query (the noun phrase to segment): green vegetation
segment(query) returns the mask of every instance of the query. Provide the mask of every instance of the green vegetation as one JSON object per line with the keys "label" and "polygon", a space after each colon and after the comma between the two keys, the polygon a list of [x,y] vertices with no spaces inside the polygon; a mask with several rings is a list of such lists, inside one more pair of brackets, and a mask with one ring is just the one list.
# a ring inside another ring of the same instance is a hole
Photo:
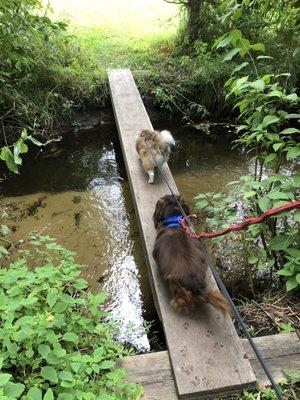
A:
{"label": "green vegetation", "polygon": [[[82,4],[77,1],[52,1],[53,13],[38,0],[2,0],[0,7],[0,33],[3,38],[0,49],[0,77],[1,81],[0,104],[1,131],[8,142],[18,138],[24,127],[29,132],[47,137],[59,134],[63,125],[69,125],[74,112],[108,104],[108,95],[106,69],[128,67],[132,69],[142,95],[155,104],[171,113],[178,113],[187,120],[195,120],[207,116],[211,119],[231,114],[233,99],[225,99],[224,82],[229,78],[234,67],[238,65],[234,60],[224,64],[223,57],[212,46],[215,39],[224,33],[222,20],[226,14],[219,1],[176,0],[167,2],[156,0],[150,4],[134,1],[127,4],[117,1],[99,0]],[[274,4],[270,1],[255,0],[246,2],[232,2],[230,7],[239,18],[235,21],[236,29],[240,29],[253,42],[265,42],[267,58],[261,58],[256,66],[260,74],[290,72],[290,79],[284,81],[285,89],[291,90],[296,84],[299,72],[299,38],[296,19],[297,13],[296,1],[279,1]],[[71,15],[71,22],[53,22],[62,15],[69,18],[68,11]],[[244,70],[252,79],[254,71],[247,65]],[[244,12],[240,15],[239,3],[244,4]]]}
{"label": "green vegetation", "polygon": [[0,398],[9,400],[21,398],[25,400],[49,400],[53,399],[66,400],[90,400],[97,399],[106,400],[139,399],[142,393],[142,387],[125,381],[125,371],[116,367],[116,359],[130,353],[121,345],[113,341],[114,328],[104,320],[106,315],[100,308],[106,297],[104,293],[94,295],[87,291],[87,282],[80,278],[81,266],[76,263],[74,253],[55,243],[54,239],[47,236],[32,237],[15,252],[2,251],[0,278],[1,283],[0,291]]}
{"label": "green vegetation", "polygon": [[[233,98],[234,106],[239,112],[239,119],[243,124],[238,127],[239,139],[235,141],[252,155],[253,173],[242,177],[238,182],[233,182],[232,187],[227,194],[208,193],[197,196],[196,206],[207,213],[206,223],[209,229],[216,229],[236,220],[242,208],[244,216],[258,215],[270,208],[276,207],[296,199],[300,182],[300,174],[293,170],[293,161],[300,156],[300,147],[296,137],[300,130],[294,127],[294,121],[300,118],[296,108],[299,103],[299,98],[295,92],[289,94],[285,80],[290,77],[290,73],[274,74],[260,74],[258,66],[259,61],[269,56],[256,55],[265,51],[265,45],[260,42],[252,44],[235,25],[244,12],[250,1],[235,2],[239,7],[232,8],[233,2],[228,0],[221,5],[225,16],[222,21],[231,30],[216,41],[214,47],[218,49],[230,49],[224,56],[224,61],[230,61],[234,56],[243,58],[232,72],[232,76],[225,84],[227,94],[226,98]],[[270,288],[274,280],[273,271],[286,278],[286,291],[300,290],[300,266],[299,233],[300,211],[292,213],[285,213],[257,225],[250,226],[247,230],[234,234],[240,244],[234,250],[240,252],[240,259],[249,267],[249,282],[254,296],[252,280],[253,269],[269,269],[269,282]],[[245,67],[254,69],[250,75],[239,76]],[[226,238],[222,237],[216,242],[220,243]],[[292,174],[285,174],[287,168]],[[228,249],[228,258],[232,249]]]}
{"label": "green vegetation", "polygon": [[[70,22],[55,22],[61,1],[53,1],[55,16],[38,0],[2,0],[0,4],[0,130],[4,140],[0,158],[12,172],[18,173],[29,143],[39,146],[49,143],[70,123],[74,112],[108,105],[106,68],[132,68],[141,93],[149,101],[173,114],[178,113],[188,122],[203,118],[237,118],[239,122],[236,144],[252,155],[253,172],[233,184],[227,193],[208,193],[197,196],[197,207],[205,217],[208,230],[222,228],[237,219],[240,212],[245,216],[257,214],[296,198],[300,177],[293,166],[300,153],[295,122],[300,116],[297,111],[299,99],[295,91],[299,77],[299,33],[297,0],[200,0],[173,0],[174,12],[167,11],[165,1],[155,0],[148,6],[136,0],[128,12],[125,2],[99,0],[89,16],[83,13],[76,0],[71,3],[76,16],[81,15],[85,26]],[[103,292],[95,296],[87,291],[87,283],[79,278],[80,268],[75,262],[75,255],[47,237],[33,238],[19,249],[6,240],[7,228],[2,224],[0,253],[2,265],[0,272],[1,345],[0,362],[0,396],[2,400],[20,398],[25,400],[78,399],[140,399],[142,387],[124,381],[125,371],[116,367],[116,360],[129,352],[113,340],[115,329],[105,321],[105,316],[100,307],[106,298]],[[270,287],[279,281],[289,291],[300,291],[299,211],[276,217],[234,235],[235,248],[249,271],[249,283],[255,296],[252,280],[253,270],[267,269]],[[268,389],[258,393],[244,393],[244,400],[274,399],[274,393]],[[294,398],[299,374],[289,371],[290,384],[286,389],[287,398]],[[290,332],[295,328],[288,323],[281,325],[281,331]],[[147,15],[161,10],[162,21]],[[223,246],[223,254],[230,256],[231,246]],[[107,4],[116,9],[108,16],[105,12]],[[42,136],[41,142],[34,135]],[[126,11],[127,23],[123,23]]]}
{"label": "green vegetation", "polygon": [[0,108],[1,132],[5,140],[18,137],[24,127],[31,133],[38,134],[48,137],[54,133],[63,120],[69,118],[73,109],[84,107],[94,97],[94,103],[101,101],[101,92],[97,94],[96,89],[101,81],[98,71],[98,67],[82,52],[77,43],[67,30],[67,24],[63,22],[54,22],[48,17],[39,0],[2,0],[0,6],[0,34],[1,38],[0,57],[0,78],[1,82],[0,97]]}

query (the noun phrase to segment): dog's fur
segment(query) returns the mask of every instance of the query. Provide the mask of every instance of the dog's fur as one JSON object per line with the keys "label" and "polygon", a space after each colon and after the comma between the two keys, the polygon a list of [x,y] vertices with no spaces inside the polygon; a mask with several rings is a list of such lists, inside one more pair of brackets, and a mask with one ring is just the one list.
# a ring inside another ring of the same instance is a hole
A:
{"label": "dog's fur", "polygon": [[[209,303],[215,308],[220,310],[224,313],[229,313],[230,309],[227,301],[219,290],[209,290],[206,285],[206,276],[207,266],[202,248],[199,240],[191,238],[182,228],[165,228],[162,222],[163,218],[175,215],[182,214],[178,205],[172,195],[165,195],[157,202],[155,211],[153,218],[155,227],[158,231],[154,247],[153,256],[158,266],[164,280],[168,282],[172,297],[171,304],[177,311],[190,311],[199,303]],[[176,196],[186,214],[189,215],[190,211],[185,201],[178,196]]]}
{"label": "dog's fur", "polygon": [[139,135],[136,141],[136,149],[144,169],[149,175],[149,183],[154,183],[154,172],[156,165],[156,163],[160,166],[167,162],[169,158],[170,154],[170,147],[175,144],[174,138],[170,132],[165,130],[161,131],[155,131],[143,130]]}

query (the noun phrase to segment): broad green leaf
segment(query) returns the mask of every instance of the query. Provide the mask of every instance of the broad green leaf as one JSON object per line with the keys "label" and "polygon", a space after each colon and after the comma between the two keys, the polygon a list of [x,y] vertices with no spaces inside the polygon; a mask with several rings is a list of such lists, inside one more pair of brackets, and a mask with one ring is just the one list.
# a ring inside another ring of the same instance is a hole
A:
{"label": "broad green leaf", "polygon": [[266,127],[271,124],[278,122],[280,119],[280,118],[274,115],[269,115],[265,116],[262,122],[263,127]]}
{"label": "broad green leaf", "polygon": [[299,156],[300,156],[300,146],[295,146],[295,147],[288,149],[286,156],[287,161],[288,160],[293,159]]}
{"label": "broad green leaf", "polygon": [[277,272],[278,275],[282,276],[289,277],[294,275],[294,271],[293,271],[288,268],[284,268],[278,271]]}
{"label": "broad green leaf", "polygon": [[115,362],[110,360],[106,360],[102,362],[99,365],[100,369],[110,369],[114,367],[115,366]]}
{"label": "broad green leaf", "polygon": [[292,277],[291,279],[290,277],[286,283],[286,288],[287,292],[288,292],[298,287],[299,286],[297,281],[295,277]]}
{"label": "broad green leaf", "polygon": [[7,256],[9,253],[6,249],[5,247],[1,246],[0,247],[0,254],[5,254]]}
{"label": "broad green leaf", "polygon": [[274,143],[276,144],[272,144],[274,145],[272,146],[274,150],[275,151],[279,150],[283,145],[283,143]]}
{"label": "broad green leaf", "polygon": [[[74,400],[74,396],[72,394],[68,393],[60,393],[57,398],[57,400]],[[90,400],[89,399],[86,395],[90,392],[86,392],[85,395],[84,399]],[[94,400],[96,399],[92,397],[92,400]]]}
{"label": "broad green leaf", "polygon": [[98,400],[114,400],[112,396],[111,396],[106,393],[100,392],[99,395]]}
{"label": "broad green leaf", "polygon": [[281,134],[287,134],[300,133],[300,130],[296,128],[288,128],[284,129],[284,130],[279,133]]}
{"label": "broad green leaf", "polygon": [[231,50],[224,56],[224,57],[222,61],[223,62],[231,60],[234,56],[235,55],[240,52],[241,49],[239,48],[235,48]]}
{"label": "broad green leaf", "polygon": [[248,192],[244,192],[243,196],[245,200],[246,199],[250,198],[256,195],[256,191],[250,191]]}
{"label": "broad green leaf", "polygon": [[79,279],[74,283],[74,287],[78,290],[85,289],[88,285],[87,281],[83,279]]}
{"label": "broad green leaf", "polygon": [[262,211],[263,212],[264,212],[269,209],[272,205],[272,204],[269,198],[265,196],[264,197],[260,197],[258,201],[258,204],[260,208]]}
{"label": "broad green leaf", "polygon": [[14,154],[14,160],[15,164],[21,165],[22,164],[22,160],[19,155],[20,153],[20,146],[18,142],[14,143],[14,151],[13,156]]}
{"label": "broad green leaf", "polygon": [[298,371],[291,369],[286,368],[284,369],[283,370],[284,374],[285,374],[292,385],[293,385],[300,382],[300,371]]}
{"label": "broad green leaf", "polygon": [[251,87],[259,91],[263,91],[265,86],[264,81],[262,79],[258,79],[258,80],[251,82],[250,85]]}
{"label": "broad green leaf", "polygon": [[15,173],[19,173],[18,171],[18,167],[14,160],[14,157],[11,151],[8,147],[5,146],[4,148],[3,146],[0,155],[0,159],[4,161],[5,161],[6,164],[8,169]]}
{"label": "broad green leaf", "polygon": [[73,376],[71,372],[67,370],[62,370],[64,371],[59,371],[58,374],[59,379],[71,382],[73,380]]}
{"label": "broad green leaf", "polygon": [[268,198],[275,200],[280,199],[285,200],[290,200],[292,196],[292,194],[291,193],[281,192],[278,190],[271,190],[267,195]]}
{"label": "broad green leaf", "polygon": [[290,248],[286,249],[286,251],[288,254],[294,258],[300,257],[300,250],[295,248]]}
{"label": "broad green leaf", "polygon": [[69,304],[65,302],[59,301],[54,305],[53,311],[58,313],[62,313],[62,312],[66,311],[69,306]]}
{"label": "broad green leaf", "polygon": [[293,94],[288,95],[285,97],[286,99],[291,101],[294,102],[298,101],[298,97],[296,93],[291,93]]}
{"label": "broad green leaf", "polygon": [[285,118],[288,119],[300,119],[300,114],[294,113],[290,113],[292,114],[286,114]]}
{"label": "broad green leaf", "polygon": [[208,205],[208,201],[206,200],[200,200],[202,201],[197,201],[195,205],[196,210],[200,210],[204,208]]}
{"label": "broad green leaf", "polygon": [[284,250],[289,247],[289,246],[293,241],[293,240],[290,236],[285,234],[280,234],[282,235],[278,235],[271,239],[269,245],[271,249],[276,251],[280,250]]}
{"label": "broad green leaf", "polygon": [[42,400],[42,393],[40,389],[36,387],[31,387],[28,392],[27,395],[28,400]]}
{"label": "broad green leaf", "polygon": [[300,223],[300,211],[296,211],[294,214],[294,218],[296,222]]}
{"label": "broad green leaf", "polygon": [[63,335],[62,339],[69,342],[74,342],[72,343],[78,344],[78,339],[79,341],[78,335],[74,334],[76,333],[68,332]]}
{"label": "broad green leaf", "polygon": [[257,43],[250,46],[250,47],[252,50],[265,52],[265,45],[262,43]]}
{"label": "broad green leaf", "polygon": [[236,67],[234,69],[231,74],[232,75],[237,72],[241,70],[243,68],[249,64],[248,62],[244,62],[240,64]]}
{"label": "broad green leaf", "polygon": [[231,42],[234,47],[236,47],[237,41],[241,39],[242,37],[242,32],[240,30],[236,29],[235,29],[230,32],[230,36]]}
{"label": "broad green leaf", "polygon": [[44,344],[42,344],[38,346],[38,351],[40,355],[44,358],[46,358],[50,352],[51,350],[49,346]]}
{"label": "broad green leaf", "polygon": [[5,225],[1,225],[0,229],[0,233],[4,236],[8,235],[10,232],[11,231],[9,227]]}
{"label": "broad green leaf", "polygon": [[7,383],[10,379],[12,375],[7,373],[0,373],[0,387],[1,387]]}
{"label": "broad green leaf", "polygon": [[226,34],[224,35],[214,43],[213,48],[215,47],[218,48],[216,49],[225,47],[231,42],[231,38],[229,34]]}
{"label": "broad green leaf", "polygon": [[20,383],[7,382],[4,387],[4,394],[9,398],[19,398],[20,396],[23,392],[26,386]]}
{"label": "broad green leaf", "polygon": [[269,154],[269,155],[265,157],[264,162],[265,160],[265,164],[272,163],[270,162],[274,161],[278,159],[278,157],[276,153],[273,153]]}
{"label": "broad green leaf", "polygon": [[296,188],[300,188],[300,174],[297,174],[297,173],[293,175],[293,179],[294,185]]}
{"label": "broad green leaf", "polygon": [[296,280],[299,285],[300,285],[300,274],[299,272],[296,276]]}
{"label": "broad green leaf", "polygon": [[282,98],[284,96],[283,92],[282,92],[278,90],[272,90],[265,95],[268,97],[273,97]]}
{"label": "broad green leaf", "polygon": [[54,397],[53,392],[51,388],[49,388],[45,394],[43,398],[43,400],[54,400]]}
{"label": "broad green leaf", "polygon": [[43,378],[53,383],[57,383],[58,381],[57,373],[54,367],[51,366],[41,367],[41,374]]}
{"label": "broad green leaf", "polygon": [[241,48],[240,55],[243,56],[250,50],[250,43],[248,39],[242,38],[240,40],[239,38],[237,45]]}
{"label": "broad green leaf", "polygon": [[57,300],[58,294],[58,290],[55,288],[54,288],[50,290],[47,295],[47,301],[48,305],[52,308],[55,304]]}
{"label": "broad green leaf", "polygon": [[107,298],[107,294],[103,292],[102,292],[98,293],[98,294],[94,296],[93,302],[97,304],[98,305],[102,304]]}

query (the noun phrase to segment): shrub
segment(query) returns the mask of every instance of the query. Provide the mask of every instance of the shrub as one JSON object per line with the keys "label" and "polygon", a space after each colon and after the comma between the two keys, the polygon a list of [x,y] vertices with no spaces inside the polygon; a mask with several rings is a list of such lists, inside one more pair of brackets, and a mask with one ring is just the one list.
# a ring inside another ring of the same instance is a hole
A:
{"label": "shrub", "polygon": [[53,132],[58,123],[70,117],[72,110],[81,107],[88,103],[100,102],[101,92],[97,93],[103,72],[99,74],[99,69],[79,47],[74,39],[67,31],[67,24],[63,22],[53,22],[47,15],[47,10],[43,8],[40,0],[2,0],[0,4],[0,35],[1,39],[0,54],[0,80],[1,84],[0,93],[0,120],[4,136],[18,137],[21,131],[25,126],[29,131],[47,135]]}
{"label": "shrub", "polygon": [[[20,250],[12,256],[14,260],[7,266],[0,269],[0,395],[1,399],[48,400],[54,399],[65,400],[88,400],[139,399],[142,392],[141,386],[124,381],[125,371],[116,367],[116,359],[130,352],[113,340],[114,328],[104,321],[106,314],[99,309],[105,298],[104,292],[94,295],[87,291],[87,282],[79,277],[81,268],[75,261],[76,254],[57,244],[48,235],[37,238],[31,238],[29,249]],[[6,263],[3,256],[2,264]]]}

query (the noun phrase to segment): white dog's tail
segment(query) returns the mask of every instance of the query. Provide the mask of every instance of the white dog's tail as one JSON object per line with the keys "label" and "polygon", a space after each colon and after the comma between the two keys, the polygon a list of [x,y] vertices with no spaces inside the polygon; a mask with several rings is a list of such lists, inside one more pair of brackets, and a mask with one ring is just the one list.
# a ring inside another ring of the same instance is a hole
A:
{"label": "white dog's tail", "polygon": [[169,131],[165,130],[163,130],[159,133],[160,139],[161,141],[166,144],[171,145],[175,145],[175,141],[172,135]]}

